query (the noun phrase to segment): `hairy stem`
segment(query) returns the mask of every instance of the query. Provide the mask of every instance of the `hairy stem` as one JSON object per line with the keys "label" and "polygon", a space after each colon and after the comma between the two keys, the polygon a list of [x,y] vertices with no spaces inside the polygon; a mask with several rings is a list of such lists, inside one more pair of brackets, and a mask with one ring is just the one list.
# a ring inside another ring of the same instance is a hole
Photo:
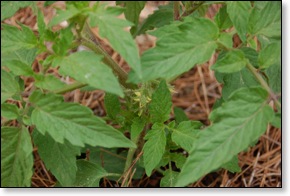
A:
{"label": "hairy stem", "polygon": [[179,11],[179,1],[174,1],[173,10],[174,8],[173,12],[174,10],[174,20],[179,20],[180,16]]}
{"label": "hairy stem", "polygon": [[54,93],[59,94],[63,94],[67,92],[73,91],[73,90],[81,88],[85,86],[87,86],[87,84],[84,84],[76,81],[75,83],[68,85],[63,88],[53,91]]}
{"label": "hairy stem", "polygon": [[192,7],[192,8],[187,10],[182,14],[180,18],[187,16],[191,14],[196,11],[199,7],[205,3],[205,1],[201,1],[199,2]]}
{"label": "hairy stem", "polygon": [[256,69],[249,63],[248,62],[247,67],[254,75],[264,89],[268,92],[270,96],[274,101],[276,105],[280,108],[281,108],[281,104],[280,103],[277,99],[275,94],[273,93],[271,89],[266,82],[259,73],[257,73]]}
{"label": "hairy stem", "polygon": [[117,76],[120,83],[120,84],[126,88],[132,89],[137,87],[135,85],[126,83],[126,82],[128,78],[128,74],[118,65],[104,49],[99,45],[86,38],[82,37],[81,42],[82,45],[90,49],[96,53],[104,56],[103,62],[109,66],[113,71],[116,76]]}
{"label": "hairy stem", "polygon": [[[130,167],[132,163],[135,152],[136,152],[137,148],[130,148],[128,152],[125,164],[124,173],[128,172],[131,173],[129,170]],[[137,145],[138,141],[140,137],[140,135],[138,135],[133,142]],[[128,178],[126,178],[125,180],[125,184],[127,187],[128,183]],[[129,176],[131,175],[127,175],[125,176]]]}

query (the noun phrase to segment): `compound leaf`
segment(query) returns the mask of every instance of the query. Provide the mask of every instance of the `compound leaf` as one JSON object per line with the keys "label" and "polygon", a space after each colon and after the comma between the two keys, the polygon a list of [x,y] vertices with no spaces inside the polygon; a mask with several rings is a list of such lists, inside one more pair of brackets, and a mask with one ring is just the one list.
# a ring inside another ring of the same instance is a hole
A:
{"label": "compound leaf", "polygon": [[250,1],[228,1],[227,4],[227,12],[233,24],[237,31],[239,36],[244,43],[246,41],[246,37],[248,25],[249,18],[251,9],[251,5]]}
{"label": "compound leaf", "polygon": [[174,142],[183,148],[184,150],[189,151],[198,138],[199,130],[198,130],[202,125],[203,124],[197,121],[184,121],[180,123],[176,129],[171,129],[173,132],[171,138],[172,136],[172,141]]}
{"label": "compound leaf", "polygon": [[19,85],[15,79],[15,78],[11,73],[4,71],[6,70],[1,69],[1,104],[5,102],[7,99],[12,97],[16,94],[19,93],[20,89]]}
{"label": "compound leaf", "polygon": [[34,81],[35,86],[40,87],[38,88],[45,89],[50,91],[54,91],[62,88],[66,86],[66,84],[64,83],[58,78],[53,75],[49,75],[43,76],[38,75],[38,77],[35,77],[35,83]]}
{"label": "compound leaf", "polygon": [[239,160],[237,155],[235,155],[230,161],[222,165],[222,169],[223,168],[231,172],[231,173],[240,172],[241,172],[241,169],[238,163],[239,163]]}
{"label": "compound leaf", "polygon": [[105,96],[104,100],[105,108],[107,113],[107,117],[108,116],[112,119],[116,119],[117,113],[118,115],[121,109],[121,106],[118,96],[114,95],[115,94],[106,93]]}
{"label": "compound leaf", "polygon": [[34,48],[37,44],[37,39],[32,30],[28,27],[24,25],[20,24],[22,30],[20,30],[16,27],[11,25],[1,24],[3,29],[1,31],[1,57],[3,52],[4,53],[16,51],[22,49],[29,49]]}
{"label": "compound leaf", "polygon": [[121,96],[124,95],[120,85],[119,84],[117,79],[110,68],[102,62],[102,56],[98,55],[93,52],[89,51],[80,51],[82,52],[75,53],[67,57],[63,58],[60,64],[60,73],[65,74],[63,75],[68,75],[83,83],[86,83],[93,87],[104,90],[111,93]]}
{"label": "compound leaf", "polygon": [[33,172],[33,155],[32,153],[33,149],[30,136],[28,131],[25,127],[20,128],[12,127],[1,127],[1,187],[29,187],[31,184],[31,179]]}
{"label": "compound leaf", "polygon": [[56,16],[49,22],[48,27],[51,27],[60,23],[67,20],[72,18],[77,15],[82,11],[78,9],[74,6],[69,4],[66,4],[66,10],[58,10],[58,12]]}
{"label": "compound leaf", "polygon": [[245,57],[244,53],[240,50],[232,50],[220,55],[216,63],[212,66],[211,65],[211,69],[222,73],[230,73],[239,71],[245,67],[248,61],[247,60]]}
{"label": "compound leaf", "polygon": [[174,107],[174,112],[175,120],[177,124],[181,123],[183,121],[188,121],[189,119],[183,109],[182,109],[178,107]]}
{"label": "compound leaf", "polygon": [[145,139],[147,140],[143,148],[144,155],[143,153],[144,160],[144,164],[147,176],[150,176],[153,169],[158,165],[161,160],[164,153],[165,153],[166,139],[165,132],[162,124],[154,124],[151,130],[146,134]]}
{"label": "compound leaf", "polygon": [[259,67],[263,69],[263,68],[267,68],[271,66],[272,65],[277,64],[281,64],[281,46],[279,42],[275,42],[268,45],[260,51],[258,59],[259,65]]}
{"label": "compound leaf", "polygon": [[131,22],[117,18],[117,16],[121,14],[120,11],[120,7],[109,7],[105,9],[100,5],[96,12],[89,12],[90,24],[93,27],[98,26],[99,30],[100,36],[108,39],[113,49],[117,51],[125,60],[134,71],[141,80],[141,76],[142,78],[141,71],[141,65],[138,51],[137,46],[133,38],[129,32],[124,31],[124,27],[132,26]]}
{"label": "compound leaf", "polygon": [[126,9],[124,12],[125,16],[127,20],[132,22],[136,26],[132,26],[130,30],[130,31],[133,36],[136,32],[138,28],[139,20],[139,16],[144,7],[146,3],[145,1],[124,1],[124,2]]}
{"label": "compound leaf", "polygon": [[150,15],[143,21],[138,30],[136,34],[138,35],[143,34],[148,30],[152,30],[152,29],[161,27],[168,24],[173,21],[173,8],[172,4],[169,3],[169,5],[161,6],[158,7],[158,10],[154,11],[154,13]]}
{"label": "compound leaf", "polygon": [[158,87],[155,91],[152,96],[152,100],[149,106],[149,112],[151,116],[151,119],[153,123],[158,122],[162,123],[167,120],[169,119],[169,115],[171,110],[172,103],[171,100],[171,96],[170,92],[168,88],[165,80],[162,80],[159,85]]}
{"label": "compound leaf", "polygon": [[[206,62],[212,55],[217,47],[215,41],[219,35],[219,31],[216,25],[208,19],[202,18],[185,18],[185,22],[174,22],[159,29],[153,34],[158,34],[162,33],[158,39],[155,47],[144,52],[141,58],[142,66],[143,81],[147,81],[158,78],[171,79],[191,69],[194,65]],[[129,80],[134,82],[138,79],[133,75],[129,76]],[[165,28],[168,33],[163,33]]]}
{"label": "compound leaf", "polygon": [[[1,66],[5,65],[6,62],[13,61],[19,61],[25,64],[30,66],[31,67],[37,55],[37,49],[35,48],[31,48],[33,49],[21,49],[14,51],[13,51],[6,53],[2,53],[1,51]],[[10,68],[12,72],[13,70],[15,70]],[[19,75],[21,75],[20,73]]]}
{"label": "compound leaf", "polygon": [[[36,103],[34,104],[37,106],[33,111],[31,117],[32,122],[36,127],[40,133],[44,134],[47,132],[57,142],[63,143],[65,138],[72,144],[76,146],[84,146],[85,143],[93,146],[114,147],[135,147],[135,144],[128,139],[120,132],[112,127],[108,125],[101,119],[93,115],[92,111],[88,108],[74,103],[68,103],[52,104],[46,105],[42,103],[44,103],[49,101],[54,96],[48,96],[46,101],[46,96],[38,96],[41,100],[34,99]],[[37,102],[41,102],[42,104],[38,104]]]}
{"label": "compound leaf", "polygon": [[1,21],[12,16],[21,8],[29,6],[31,6],[36,3],[32,1],[1,1]]}
{"label": "compound leaf", "polygon": [[2,105],[1,103],[1,116],[5,117],[5,118],[10,120],[15,119],[17,119],[20,114],[19,111],[18,107],[14,104],[3,103]]}
{"label": "compound leaf", "polygon": [[216,23],[220,30],[224,30],[232,26],[233,26],[232,22],[227,12],[227,7],[226,5],[222,7],[216,15],[214,19]]}
{"label": "compound leaf", "polygon": [[176,184],[178,173],[179,175],[179,172],[173,171],[170,169],[166,170],[163,174],[165,176],[161,179],[160,184],[161,187],[174,187],[175,182]]}
{"label": "compound leaf", "polygon": [[131,127],[131,140],[136,143],[138,138],[138,137],[142,131],[146,123],[146,122],[143,118],[137,117],[136,116],[133,120]]}
{"label": "compound leaf", "polygon": [[66,141],[62,144],[55,141],[52,137],[47,134],[43,135],[36,130],[34,130],[33,134],[33,138],[35,143],[38,148],[38,152],[41,158],[45,164],[46,168],[49,169],[61,184],[63,186],[72,186],[75,181],[77,169],[76,162],[76,155],[80,155],[80,148],[72,145]]}
{"label": "compound leaf", "polygon": [[212,112],[209,118],[214,122],[211,126],[207,128],[200,133],[199,138],[191,149],[190,154],[185,163],[178,178],[178,180],[175,186],[185,186],[190,183],[194,182],[204,175],[220,167],[229,161],[238,153],[244,150],[261,136],[266,131],[268,123],[271,121],[274,116],[273,110],[268,106],[267,101],[268,94],[265,90],[259,87],[253,87],[251,88],[245,88],[235,91],[227,101],[223,105]]}
{"label": "compound leaf", "polygon": [[244,53],[245,57],[246,58],[247,58],[252,65],[257,68],[259,67],[258,64],[258,53],[255,49],[248,47],[243,47],[239,49]]}
{"label": "compound leaf", "polygon": [[77,168],[76,180],[74,186],[79,187],[99,187],[100,179],[108,175],[108,174],[102,167],[98,165],[85,160],[78,160],[77,163]]}
{"label": "compound leaf", "polygon": [[7,61],[3,64],[7,67],[16,75],[31,76],[35,75],[34,74],[34,72],[31,67],[31,66],[20,61],[16,60],[10,60],[12,61]]}
{"label": "compound leaf", "polygon": [[274,37],[278,38],[281,37],[281,2],[268,1],[264,3],[256,5],[259,2],[255,2],[255,7],[254,8],[250,16],[251,20],[249,22],[249,28],[248,26],[249,32],[253,35],[263,35],[267,37]]}
{"label": "compound leaf", "polygon": [[252,73],[246,68],[243,68],[242,70],[238,72],[232,73],[227,74],[221,73],[216,72],[215,75],[217,79],[219,82],[224,84],[223,86],[222,93],[222,97],[225,101],[229,97],[231,93],[240,88],[244,87],[248,87],[255,86],[259,85]]}
{"label": "compound leaf", "polygon": [[281,64],[274,64],[266,69],[266,73],[269,79],[269,85],[272,90],[276,93],[280,93],[281,91],[281,87],[282,81],[281,76],[282,78],[282,70],[281,72],[282,67]]}

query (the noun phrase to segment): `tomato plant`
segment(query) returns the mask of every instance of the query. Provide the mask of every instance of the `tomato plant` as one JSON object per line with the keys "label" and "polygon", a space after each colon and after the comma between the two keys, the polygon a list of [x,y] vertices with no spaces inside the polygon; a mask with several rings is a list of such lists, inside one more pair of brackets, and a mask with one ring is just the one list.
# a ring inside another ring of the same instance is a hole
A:
{"label": "tomato plant", "polygon": [[[18,27],[1,23],[1,187],[20,187],[31,186],[34,159],[32,150],[36,146],[41,159],[58,181],[58,186],[97,187],[103,177],[118,181],[120,186],[130,186],[129,181],[131,177],[138,179],[145,172],[149,177],[155,169],[163,175],[160,183],[162,187],[182,187],[194,182],[209,172],[222,168],[239,173],[237,154],[255,143],[266,130],[269,124],[280,127],[281,121],[281,2],[263,1],[192,1],[172,2],[158,9],[139,25],[139,16],[146,3],[141,1],[119,1],[115,7],[101,2],[66,2],[66,9],[57,9],[57,14],[46,25],[43,14],[34,2],[19,2],[1,1],[1,21],[12,16],[21,7],[31,6],[37,18],[37,33],[19,22]],[[175,79],[195,66],[206,62],[217,52],[219,57],[211,68],[219,82],[223,84],[222,97],[216,101],[214,108],[209,117],[211,124],[207,127],[202,122],[189,120],[181,110],[174,110],[175,120],[169,121],[172,105],[171,98],[174,88],[171,84]],[[85,87],[102,90],[106,93],[104,101],[107,117],[96,116],[91,109],[78,103],[65,102],[62,94]],[[92,27],[97,27],[101,38],[109,41],[111,47],[120,54],[130,67],[129,73],[123,70],[102,47],[91,31]],[[157,37],[156,46],[140,55],[134,40],[136,36],[147,33]],[[221,7],[212,20],[205,17],[204,11],[213,4],[219,4]],[[73,84],[67,84],[48,71],[52,68],[57,68],[60,75],[75,79]],[[33,78],[33,85],[28,94],[24,92],[24,80],[27,76]],[[75,158],[88,149],[90,150],[90,160]],[[125,160],[112,156],[120,148],[126,149],[121,152]],[[238,36],[242,43],[233,47],[233,36]],[[53,28],[66,20],[68,25],[58,30]],[[36,60],[41,69],[37,71],[32,69],[32,63]],[[37,55],[47,54],[44,60],[37,60]],[[126,19],[117,18],[123,13]],[[86,50],[76,50],[82,45]],[[15,126],[7,126],[16,121]],[[132,27],[126,32],[125,27]],[[53,47],[46,47],[49,42]]]}

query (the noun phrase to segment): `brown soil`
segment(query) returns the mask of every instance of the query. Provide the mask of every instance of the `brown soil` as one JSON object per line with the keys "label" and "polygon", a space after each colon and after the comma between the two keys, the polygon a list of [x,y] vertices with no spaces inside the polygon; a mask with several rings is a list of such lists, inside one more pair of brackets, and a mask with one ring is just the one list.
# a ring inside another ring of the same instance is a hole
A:
{"label": "brown soil", "polygon": [[[239,164],[242,169],[242,172],[234,174],[222,169],[222,170],[208,174],[195,183],[191,184],[190,187],[281,187],[281,129],[268,126],[266,133],[261,137],[256,146],[251,148],[246,152],[239,153]],[[183,109],[190,119],[202,121],[203,123],[208,124],[208,116],[211,111],[216,99],[221,96],[222,85],[217,82],[212,71],[208,68],[215,62],[216,54],[210,61],[202,65],[196,66],[188,72],[184,74],[173,83],[176,92],[173,96],[173,104]],[[104,96],[104,91],[81,92],[79,89],[65,94],[65,101],[78,102],[91,108],[97,116],[105,116],[103,100]],[[53,175],[46,169],[37,152],[37,147],[34,150],[35,161],[34,168],[35,172],[32,178],[32,187],[54,187],[56,180]],[[30,8],[22,8],[12,17],[3,22],[18,26],[16,21],[19,21],[37,31],[36,18]],[[145,174],[141,180],[131,182],[131,186],[136,187],[158,187],[162,175],[156,172],[149,178]],[[141,53],[149,48],[154,46],[155,38],[147,35],[137,37],[137,41]],[[125,70],[129,69],[124,60],[115,52],[110,47],[106,41],[101,41],[107,51]],[[156,1],[154,2],[148,2],[141,15],[141,20],[156,9],[158,5],[166,3]],[[44,8],[42,2],[37,3],[44,13],[46,22],[50,20],[56,12],[52,5]],[[25,92],[29,93],[33,84],[33,78],[24,78],[26,87]],[[210,7],[207,13],[207,17],[211,18],[220,7]],[[113,187],[113,183],[105,179],[100,186],[104,187]],[[37,61],[35,61],[33,67],[35,71],[39,70]],[[62,2],[57,2],[54,6],[62,7],[64,6]],[[57,69],[52,69],[49,71],[58,76]],[[74,81],[69,78],[61,78],[68,83]],[[40,55],[37,60],[45,58],[45,55]],[[97,30],[94,29],[97,37]]]}

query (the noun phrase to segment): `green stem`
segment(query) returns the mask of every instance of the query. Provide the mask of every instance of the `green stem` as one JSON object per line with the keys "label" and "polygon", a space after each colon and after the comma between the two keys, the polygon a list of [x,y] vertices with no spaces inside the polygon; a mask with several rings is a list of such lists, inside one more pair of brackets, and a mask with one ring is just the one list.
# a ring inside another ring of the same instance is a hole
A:
{"label": "green stem", "polygon": [[105,176],[109,177],[107,176],[113,176],[120,177],[121,175],[122,174],[114,173],[109,173]]}
{"label": "green stem", "polygon": [[[124,173],[128,172],[130,171],[128,171],[132,163],[133,159],[135,153],[138,148],[130,148],[128,152],[125,164]],[[137,146],[140,137],[140,133],[137,137],[132,140]],[[128,178],[126,178],[125,181],[125,186],[128,186]],[[129,174],[126,176],[130,176]]]}
{"label": "green stem", "polygon": [[181,16],[180,18],[185,17],[191,14],[196,11],[199,7],[205,3],[205,1],[202,1],[197,4],[195,4],[195,6],[190,9],[186,10],[185,11]]}
{"label": "green stem", "polygon": [[268,92],[270,96],[274,101],[276,105],[280,108],[281,108],[281,104],[280,103],[277,99],[275,95],[272,91],[271,89],[266,82],[259,73],[257,73],[256,69],[249,63],[248,62],[247,67],[254,75],[264,89]]}
{"label": "green stem", "polygon": [[128,75],[111,57],[100,45],[98,45],[90,40],[89,40],[86,38],[82,37],[81,42],[82,45],[90,49],[96,53],[104,56],[103,62],[106,64],[112,69],[114,73],[118,78],[118,79],[122,86],[123,86],[126,88],[133,89],[137,87],[136,85],[126,83],[127,79],[128,79]]}
{"label": "green stem", "polygon": [[83,37],[81,42],[82,42],[81,44],[86,47],[90,49],[96,53],[99,54],[103,55],[104,57],[103,61],[111,68],[112,68],[113,72],[117,75],[121,84],[125,87],[127,86],[126,79],[127,81],[127,73],[121,68],[118,65],[111,57],[108,53],[103,50],[100,46],[95,44],[95,43],[88,39]]}
{"label": "green stem", "polygon": [[63,88],[53,91],[53,93],[60,94],[64,94],[64,93],[72,91],[76,89],[81,88],[85,86],[87,86],[87,84],[84,84],[79,82],[75,82],[75,83],[68,85]]}

